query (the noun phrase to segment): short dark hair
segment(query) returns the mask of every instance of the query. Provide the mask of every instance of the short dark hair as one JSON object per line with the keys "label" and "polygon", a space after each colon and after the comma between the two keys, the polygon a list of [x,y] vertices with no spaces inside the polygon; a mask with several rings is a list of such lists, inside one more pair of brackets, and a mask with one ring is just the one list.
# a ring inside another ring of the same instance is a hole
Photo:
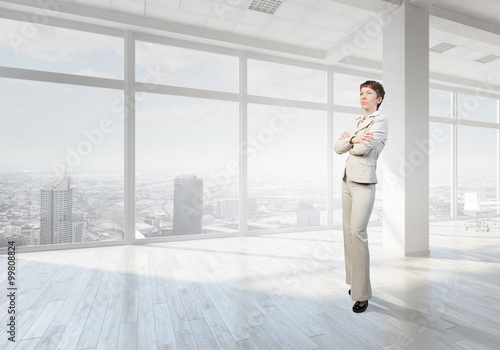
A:
{"label": "short dark hair", "polygon": [[380,83],[376,81],[374,81],[368,80],[360,85],[360,90],[364,87],[368,87],[372,89],[376,92],[377,96],[377,98],[381,96],[382,100],[377,106],[377,111],[379,108],[379,107],[383,101],[385,95],[385,91],[383,85]]}

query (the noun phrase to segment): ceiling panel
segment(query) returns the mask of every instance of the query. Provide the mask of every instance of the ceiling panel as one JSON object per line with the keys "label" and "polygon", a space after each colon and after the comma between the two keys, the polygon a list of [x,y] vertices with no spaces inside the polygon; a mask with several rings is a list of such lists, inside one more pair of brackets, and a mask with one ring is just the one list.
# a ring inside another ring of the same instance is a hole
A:
{"label": "ceiling panel", "polygon": [[256,26],[263,28],[270,22],[273,17],[271,14],[263,13],[252,10],[247,9],[243,14],[240,19],[239,22],[245,24]]}
{"label": "ceiling panel", "polygon": [[204,0],[190,0],[188,1],[181,1],[180,3],[179,10],[182,11],[198,14],[204,16],[209,16],[211,13],[215,2]]}
{"label": "ceiling panel", "polygon": [[214,6],[210,15],[212,17],[220,19],[234,22],[238,22],[241,18],[245,11],[246,10],[238,7],[232,7],[229,9],[221,9],[218,5],[214,5]]}
{"label": "ceiling panel", "polygon": [[289,1],[287,2],[298,4],[309,7],[314,7],[322,1],[320,0],[286,0],[282,2]]}
{"label": "ceiling panel", "polygon": [[287,33],[291,31],[299,22],[297,20],[293,20],[281,17],[274,16],[271,19],[267,24],[265,28],[270,30],[283,32]]}
{"label": "ceiling panel", "polygon": [[275,13],[275,16],[280,17],[287,18],[292,20],[301,21],[313,8],[305,6],[288,2],[284,2],[278,9]]}
{"label": "ceiling panel", "polygon": [[339,15],[350,8],[349,6],[335,2],[336,1],[326,0],[321,0],[315,7],[317,10],[324,11]]}
{"label": "ceiling panel", "polygon": [[305,23],[298,23],[289,33],[294,34],[310,38],[314,38],[318,32],[320,32],[323,28],[319,26],[311,24]]}
{"label": "ceiling panel", "polygon": [[336,30],[328,28],[324,28],[319,32],[317,33],[316,38],[330,43],[330,45],[339,41],[347,35],[343,32]]}

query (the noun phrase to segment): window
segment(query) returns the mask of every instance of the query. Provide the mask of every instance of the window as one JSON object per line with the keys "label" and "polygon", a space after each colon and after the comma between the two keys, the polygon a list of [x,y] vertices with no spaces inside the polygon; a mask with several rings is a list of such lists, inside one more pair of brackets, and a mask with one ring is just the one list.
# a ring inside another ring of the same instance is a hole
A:
{"label": "window", "polygon": [[452,180],[452,161],[453,159],[451,137],[451,125],[436,123],[430,123],[429,134],[429,144],[425,145],[429,150],[429,204],[430,218],[446,218],[451,216],[451,208],[452,198],[451,194],[453,181]]}
{"label": "window", "polygon": [[85,242],[122,239],[124,230],[123,223],[124,187],[123,164],[123,115],[112,107],[123,98],[123,91],[9,79],[0,79],[0,94],[4,97],[0,111],[2,126],[0,130],[0,148],[7,151],[0,160],[0,245],[4,247],[7,240],[13,239],[20,245],[37,245]]}
{"label": "window", "polygon": [[[342,225],[342,181],[344,173],[345,163],[349,154],[347,153],[340,155],[334,152],[334,201],[334,225]],[[334,142],[337,141],[343,132],[348,130],[353,121],[359,116],[353,114],[335,113],[334,116]]]}
{"label": "window", "polygon": [[497,179],[498,155],[497,130],[488,128],[464,126],[458,125],[458,215],[468,215],[463,212],[464,192],[479,192],[481,199],[493,201],[497,199]]}
{"label": "window", "polygon": [[123,79],[124,73],[124,40],[121,38],[56,27],[42,25],[34,23],[17,21],[0,18],[0,49],[2,53],[0,57],[0,66],[55,72],[114,79]]}
{"label": "window", "polygon": [[272,97],[296,100],[326,103],[327,98],[327,78],[326,71],[269,62],[251,59],[248,59],[248,94],[268,97]]}
{"label": "window", "polygon": [[231,92],[238,92],[239,86],[239,59],[236,57],[183,48],[140,41],[136,43],[136,81],[164,85]]}
{"label": "window", "polygon": [[239,128],[238,103],[213,100],[152,94],[146,94],[137,107],[136,122],[136,238],[143,238],[164,236],[234,232],[238,230],[239,159],[238,146]]}
{"label": "window", "polygon": [[457,93],[457,110],[459,119],[463,119],[486,122],[497,123],[498,121],[498,111],[497,113],[498,100],[475,95]]}
{"label": "window", "polygon": [[437,89],[432,89],[432,87],[429,91],[429,113],[431,116],[444,117],[448,118],[452,117],[452,94],[450,91],[446,91]]}
{"label": "window", "polygon": [[327,191],[326,182],[327,160],[326,135],[326,112],[251,104],[248,110],[248,230],[279,229],[297,227],[326,226],[326,197]]}
{"label": "window", "polygon": [[[334,76],[334,104],[346,106],[356,107],[360,107],[360,97],[359,93],[361,84],[368,80],[373,80],[381,82],[381,80],[370,78],[365,78],[358,76],[335,73]],[[383,107],[382,103],[381,110]]]}

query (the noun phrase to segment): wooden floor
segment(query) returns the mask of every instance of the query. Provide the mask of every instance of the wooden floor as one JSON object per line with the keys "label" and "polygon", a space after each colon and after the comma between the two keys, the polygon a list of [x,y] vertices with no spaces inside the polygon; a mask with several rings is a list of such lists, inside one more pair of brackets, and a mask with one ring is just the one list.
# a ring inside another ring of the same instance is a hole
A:
{"label": "wooden floor", "polygon": [[354,314],[344,281],[342,240],[340,231],[313,232],[142,245],[17,254],[16,344],[7,341],[8,306],[6,273],[7,269],[6,256],[0,256],[0,349],[104,349],[222,349],[327,349],[498,349],[500,336],[500,228],[487,232],[464,231],[462,221],[442,223],[431,223],[431,253],[430,257],[408,258],[391,255],[382,249],[381,227],[369,228],[373,297],[365,314]]}

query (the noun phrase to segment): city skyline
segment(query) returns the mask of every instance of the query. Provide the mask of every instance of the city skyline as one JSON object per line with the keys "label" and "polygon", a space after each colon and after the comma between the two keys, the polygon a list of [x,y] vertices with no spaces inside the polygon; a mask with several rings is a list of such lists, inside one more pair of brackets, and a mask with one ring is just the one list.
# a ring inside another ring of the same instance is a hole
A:
{"label": "city skyline", "polygon": [[[249,231],[267,229],[302,228],[304,220],[316,226],[326,226],[326,199],[324,195],[326,183],[312,182],[302,186],[294,179],[262,177],[253,181],[259,186],[249,190],[248,201],[249,215],[247,219]],[[76,176],[76,182],[72,176],[71,187],[74,198],[72,231],[71,240],[75,242],[86,241],[114,240],[123,238],[123,179],[116,177],[80,178]],[[41,208],[40,191],[56,182],[52,174],[33,173],[24,178],[12,173],[10,181],[6,181],[9,175],[5,174],[0,175],[0,244],[10,237],[15,237],[20,244],[37,244],[37,237],[40,237]],[[150,232],[141,238],[173,235],[172,217],[174,212],[174,191],[175,177],[180,175],[166,177],[153,174],[143,178],[137,185],[136,222],[138,232]],[[238,231],[238,184],[223,188],[207,184],[203,196],[206,201],[203,205],[203,234]],[[441,183],[431,183],[430,210],[430,218],[446,218],[451,216],[450,186],[445,177]],[[496,179],[476,178],[465,179],[459,182],[459,215],[465,215],[462,209],[463,201],[463,192],[476,189],[480,190],[485,199],[493,201],[496,197]],[[336,180],[334,203],[334,225],[340,225],[342,214],[340,195],[340,183]],[[378,192],[371,223],[381,222],[383,214],[382,209],[383,188]],[[298,189],[284,196],[283,188],[294,189]],[[305,190],[309,192],[307,197],[299,196]],[[142,199],[140,193],[144,193],[148,199]],[[45,179],[37,184],[37,177]],[[213,193],[217,187],[222,192]],[[310,186],[315,183],[318,187]]]}

